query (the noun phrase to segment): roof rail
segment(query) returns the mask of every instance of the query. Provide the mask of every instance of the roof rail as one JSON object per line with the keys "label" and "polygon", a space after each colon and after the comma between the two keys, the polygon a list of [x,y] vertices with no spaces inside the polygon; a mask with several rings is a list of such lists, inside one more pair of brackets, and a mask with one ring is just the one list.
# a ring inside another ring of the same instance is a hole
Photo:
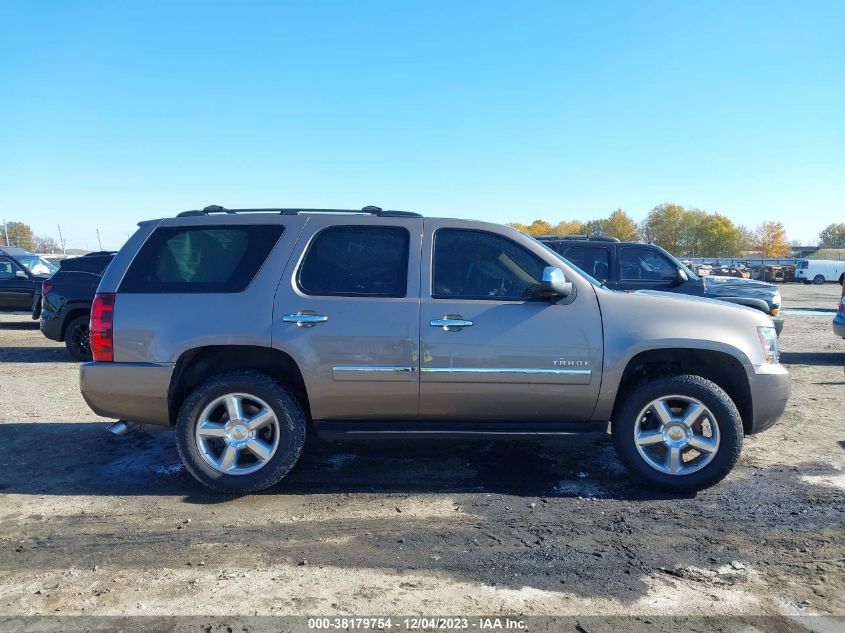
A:
{"label": "roof rail", "polygon": [[368,205],[359,210],[337,209],[278,208],[231,209],[216,205],[211,205],[199,210],[190,210],[179,213],[176,217],[185,217],[206,216],[218,213],[230,214],[249,213],[273,213],[281,215],[298,215],[302,213],[356,214],[368,214],[380,217],[399,217],[418,218],[423,216],[417,213],[404,211],[384,210],[376,206]]}
{"label": "roof rail", "polygon": [[564,235],[556,234],[549,234],[545,235],[539,235],[533,236],[535,239],[549,241],[555,240],[560,241],[566,240],[587,241],[614,242],[621,242],[618,238],[612,236],[596,234],[591,235],[579,234]]}

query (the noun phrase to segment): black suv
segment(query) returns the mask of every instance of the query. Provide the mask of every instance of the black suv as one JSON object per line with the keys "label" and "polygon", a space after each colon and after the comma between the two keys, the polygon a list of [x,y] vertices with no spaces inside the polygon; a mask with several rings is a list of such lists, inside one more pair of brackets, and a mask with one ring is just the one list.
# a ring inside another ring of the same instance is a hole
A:
{"label": "black suv", "polygon": [[780,314],[781,296],[776,285],[743,278],[715,276],[698,277],[669,253],[657,245],[644,243],[622,242],[615,238],[604,236],[567,236],[545,235],[536,237],[539,241],[571,262],[589,275],[615,290],[653,290],[678,293],[722,300],[758,309],[771,316],[779,335],[783,327],[783,318]]}
{"label": "black suv", "polygon": [[56,266],[36,255],[20,247],[1,246],[0,251],[0,312],[25,311],[33,310],[38,301],[40,294],[42,282],[58,270]]}
{"label": "black suv", "polygon": [[[83,362],[92,360],[89,341],[89,320],[92,303],[103,273],[114,257],[115,252],[96,252],[80,257],[66,259],[60,262],[59,270],[48,280],[43,283],[40,311],[40,329],[47,338],[57,341],[64,341],[69,352],[76,359]],[[38,316],[35,308],[33,314],[34,319]]]}

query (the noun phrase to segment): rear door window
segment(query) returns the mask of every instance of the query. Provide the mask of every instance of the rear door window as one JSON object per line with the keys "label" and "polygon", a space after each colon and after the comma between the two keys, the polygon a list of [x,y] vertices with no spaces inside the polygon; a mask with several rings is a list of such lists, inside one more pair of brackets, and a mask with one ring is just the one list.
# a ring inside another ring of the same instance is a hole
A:
{"label": "rear door window", "polygon": [[588,246],[571,246],[563,254],[563,256],[583,271],[594,278],[603,281],[608,281],[610,269],[609,260],[609,251],[606,247]]}
{"label": "rear door window", "polygon": [[338,296],[405,297],[407,289],[408,265],[410,234],[405,228],[393,226],[337,226],[321,230],[310,244],[298,274],[298,285],[303,292],[310,295]]}
{"label": "rear door window", "polygon": [[121,284],[119,292],[134,293],[234,293],[243,291],[250,284],[284,230],[281,225],[246,225],[230,226],[219,225],[211,227],[169,227],[156,229],[137,254]]}

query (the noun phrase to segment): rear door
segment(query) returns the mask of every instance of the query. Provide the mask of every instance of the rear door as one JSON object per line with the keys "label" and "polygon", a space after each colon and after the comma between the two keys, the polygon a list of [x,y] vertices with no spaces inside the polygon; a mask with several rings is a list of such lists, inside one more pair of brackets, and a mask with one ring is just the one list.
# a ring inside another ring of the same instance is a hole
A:
{"label": "rear door", "polygon": [[273,328],[273,345],[291,355],[300,367],[308,392],[312,418],[316,420],[393,419],[417,419],[419,412],[419,267],[422,218],[377,218],[366,216],[315,215],[309,218],[276,294]]}
{"label": "rear door", "polygon": [[493,420],[584,421],[590,418],[597,399],[602,367],[602,324],[594,288],[584,278],[572,278],[576,291],[566,300],[555,302],[536,297],[537,285],[546,266],[564,267],[563,262],[529,239],[488,224],[485,229],[453,228],[448,220],[426,219],[423,247],[423,277],[420,322],[421,353],[420,382],[420,414],[423,419]]}

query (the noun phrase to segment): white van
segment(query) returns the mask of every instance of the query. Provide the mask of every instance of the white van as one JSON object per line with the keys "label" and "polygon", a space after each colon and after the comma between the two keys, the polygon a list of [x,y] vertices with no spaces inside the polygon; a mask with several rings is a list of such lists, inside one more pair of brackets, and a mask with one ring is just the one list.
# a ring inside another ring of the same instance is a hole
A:
{"label": "white van", "polygon": [[841,283],[845,274],[845,260],[797,260],[796,265],[796,280],[801,280],[807,283],[811,283],[822,284],[829,281]]}

